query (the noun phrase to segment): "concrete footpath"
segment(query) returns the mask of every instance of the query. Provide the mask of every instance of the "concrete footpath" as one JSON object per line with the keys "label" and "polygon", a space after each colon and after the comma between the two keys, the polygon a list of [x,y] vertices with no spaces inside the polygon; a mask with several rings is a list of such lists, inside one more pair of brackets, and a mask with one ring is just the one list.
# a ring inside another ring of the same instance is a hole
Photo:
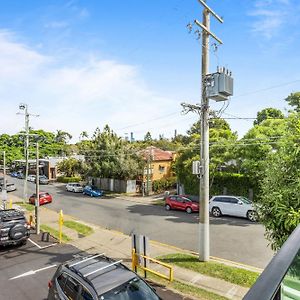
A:
{"label": "concrete footpath", "polygon": [[[64,220],[74,220],[87,225],[94,229],[94,233],[86,237],[82,236],[73,230],[63,226],[63,233],[72,239],[71,244],[84,251],[91,253],[105,253],[106,255],[116,259],[122,259],[125,264],[131,266],[131,237],[120,232],[112,230],[108,230],[104,228],[78,220],[68,215],[64,215]],[[199,273],[175,266],[174,267],[174,278],[177,280],[190,285],[201,288],[230,299],[242,299],[248,290],[249,289],[219,279],[203,275]],[[176,253],[191,253],[191,252],[168,245],[163,244],[155,241],[150,241],[150,256],[154,258],[161,255]],[[58,230],[58,213],[43,206],[44,207],[40,207],[40,215],[41,223],[49,226]],[[167,270],[161,268],[157,265],[151,264],[151,268],[164,272],[167,276]],[[11,198],[13,202],[20,202],[19,198],[13,195],[9,198]],[[252,268],[245,266],[236,264],[235,266],[242,268]],[[219,262],[233,265],[229,262],[224,260]],[[139,202],[141,199],[133,199],[130,197],[133,201]],[[147,202],[143,197],[143,203]],[[258,271],[254,267],[252,271]],[[154,200],[148,199],[149,202]]]}

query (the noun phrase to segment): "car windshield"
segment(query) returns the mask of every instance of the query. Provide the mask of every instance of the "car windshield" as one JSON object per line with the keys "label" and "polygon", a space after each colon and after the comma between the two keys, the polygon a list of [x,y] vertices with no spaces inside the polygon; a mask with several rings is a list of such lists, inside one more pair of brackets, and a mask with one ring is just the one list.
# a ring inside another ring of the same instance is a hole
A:
{"label": "car windshield", "polygon": [[247,204],[252,204],[252,201],[249,199],[245,197],[241,196],[239,197],[237,197],[237,198]]}
{"label": "car windshield", "polygon": [[96,186],[91,186],[91,189],[96,191],[100,191],[99,190]]}
{"label": "car windshield", "polygon": [[133,279],[123,284],[104,294],[100,296],[99,297],[100,300],[135,300],[158,300],[160,299],[154,292],[145,282],[140,279],[136,277],[136,278]]}

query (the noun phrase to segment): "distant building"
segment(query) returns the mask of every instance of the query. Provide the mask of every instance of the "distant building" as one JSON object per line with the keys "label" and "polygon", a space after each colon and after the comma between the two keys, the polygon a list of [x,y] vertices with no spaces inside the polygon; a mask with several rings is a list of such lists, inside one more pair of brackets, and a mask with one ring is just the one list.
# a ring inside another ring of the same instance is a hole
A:
{"label": "distant building", "polygon": [[176,156],[176,153],[172,151],[166,151],[153,146],[151,146],[142,151],[143,158],[147,162],[144,170],[144,175],[143,182],[147,181],[147,174],[149,174],[149,180],[152,181],[173,176],[171,168],[172,164],[175,160]]}
{"label": "distant building", "polygon": [[[65,159],[67,159],[71,157],[80,160],[84,160],[84,156],[82,155],[73,155],[69,157],[49,157],[41,159],[39,159],[40,171],[40,175],[44,175],[48,177],[50,181],[51,180],[56,180],[56,179],[59,175],[58,169],[57,168],[57,164]],[[14,160],[12,164],[13,169],[22,171],[25,175],[25,165],[26,161],[24,160]],[[31,159],[28,161],[29,165],[29,170],[28,174],[36,174],[36,161],[35,159]]]}

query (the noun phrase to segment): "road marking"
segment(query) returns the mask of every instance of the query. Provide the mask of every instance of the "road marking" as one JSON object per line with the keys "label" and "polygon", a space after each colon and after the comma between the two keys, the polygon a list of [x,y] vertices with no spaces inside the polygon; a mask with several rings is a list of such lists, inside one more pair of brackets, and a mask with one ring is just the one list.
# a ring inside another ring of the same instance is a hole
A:
{"label": "road marking", "polygon": [[34,275],[39,272],[42,271],[52,268],[56,267],[58,265],[54,264],[56,265],[52,265],[39,269],[35,270],[31,270],[22,274],[16,276],[9,279],[9,280],[13,280],[28,276]]}
{"label": "road marking", "polygon": [[28,240],[34,245],[40,249],[43,248],[29,238]]}
{"label": "road marking", "polygon": [[40,249],[40,250],[48,248],[57,244],[58,243],[52,243],[54,244],[47,245],[43,247],[39,245],[30,239],[28,239],[31,243]]}

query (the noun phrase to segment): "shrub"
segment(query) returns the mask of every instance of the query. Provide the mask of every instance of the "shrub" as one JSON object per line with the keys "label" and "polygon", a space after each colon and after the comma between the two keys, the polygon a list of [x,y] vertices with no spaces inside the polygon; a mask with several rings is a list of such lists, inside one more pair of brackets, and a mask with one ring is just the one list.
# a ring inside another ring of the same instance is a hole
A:
{"label": "shrub", "polygon": [[57,182],[65,183],[74,182],[79,182],[81,179],[81,177],[77,176],[72,177],[60,176],[61,177],[57,177]]}
{"label": "shrub", "polygon": [[154,192],[161,192],[171,188],[175,188],[176,186],[177,178],[175,177],[171,177],[169,178],[165,178],[158,180],[153,181],[153,183],[152,188]]}

